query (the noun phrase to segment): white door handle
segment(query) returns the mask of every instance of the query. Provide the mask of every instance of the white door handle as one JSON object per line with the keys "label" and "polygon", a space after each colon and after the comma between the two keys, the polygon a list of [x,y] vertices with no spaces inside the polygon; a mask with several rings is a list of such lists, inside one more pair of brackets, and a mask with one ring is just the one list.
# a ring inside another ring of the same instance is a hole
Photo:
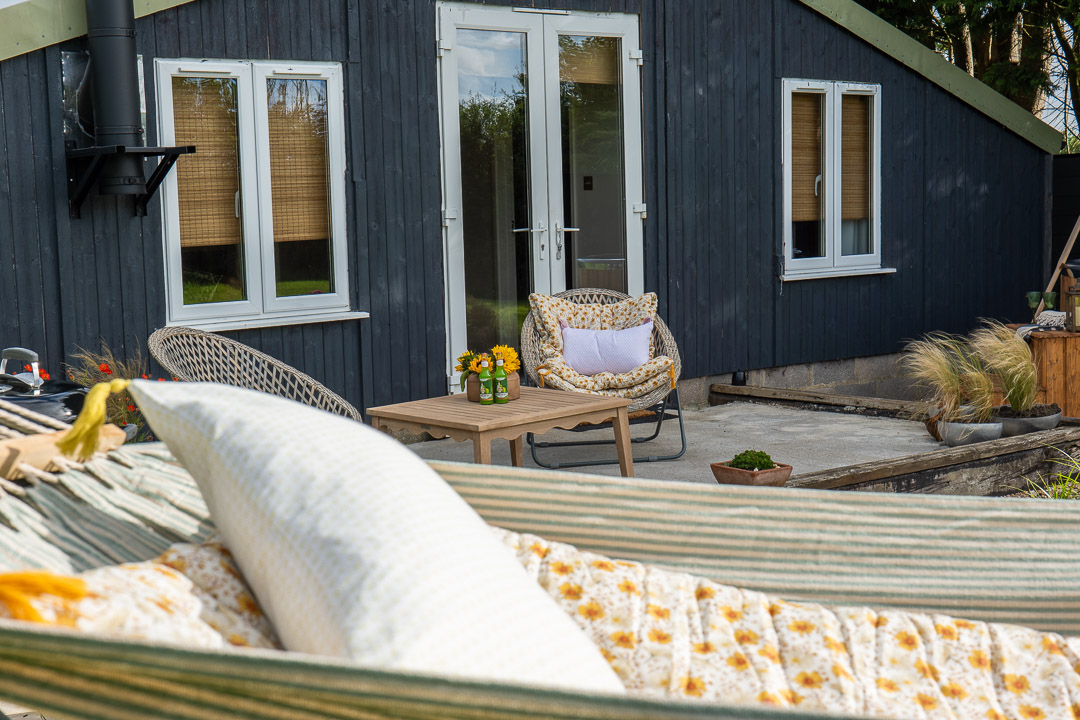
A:
{"label": "white door handle", "polygon": [[815,197],[820,197],[820,187],[822,179],[822,175],[818,174],[815,179],[814,191]]}
{"label": "white door handle", "polygon": [[560,223],[556,223],[556,231],[557,254],[556,259],[561,259],[564,242],[564,233],[579,232],[581,228],[569,227],[563,227]]}

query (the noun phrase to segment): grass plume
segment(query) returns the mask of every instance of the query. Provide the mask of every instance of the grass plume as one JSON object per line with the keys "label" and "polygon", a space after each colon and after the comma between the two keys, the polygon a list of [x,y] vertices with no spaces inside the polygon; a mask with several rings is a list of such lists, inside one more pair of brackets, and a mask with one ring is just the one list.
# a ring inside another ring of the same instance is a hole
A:
{"label": "grass plume", "polygon": [[1025,341],[1017,336],[1015,331],[994,320],[984,320],[982,326],[971,333],[969,342],[973,351],[1000,381],[1004,399],[1014,411],[1021,412],[1029,410],[1034,404],[1039,391],[1038,372],[1030,349]]}

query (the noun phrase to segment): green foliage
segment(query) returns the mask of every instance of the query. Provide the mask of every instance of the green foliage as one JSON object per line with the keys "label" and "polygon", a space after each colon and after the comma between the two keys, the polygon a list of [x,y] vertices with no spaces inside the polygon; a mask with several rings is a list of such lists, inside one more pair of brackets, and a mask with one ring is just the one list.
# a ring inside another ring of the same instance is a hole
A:
{"label": "green foliage", "polygon": [[776,465],[770,456],[765,452],[757,450],[747,450],[736,455],[729,464],[730,467],[738,468],[748,470],[765,470],[774,468]]}
{"label": "green foliage", "polygon": [[1047,499],[1080,500],[1080,460],[1059,448],[1053,448],[1063,456],[1052,461],[1062,469],[1047,477],[1040,475],[1039,481],[1028,479],[1028,487],[1024,492],[1030,498]]}

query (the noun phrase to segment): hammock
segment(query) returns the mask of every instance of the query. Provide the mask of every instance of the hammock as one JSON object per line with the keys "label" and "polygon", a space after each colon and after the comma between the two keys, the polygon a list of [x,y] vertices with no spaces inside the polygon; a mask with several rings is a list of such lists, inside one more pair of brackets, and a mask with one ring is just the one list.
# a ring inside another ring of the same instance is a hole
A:
{"label": "hammock", "polygon": [[[489,523],[621,558],[648,562],[791,598],[940,612],[987,621],[1011,622],[1070,635],[1080,634],[1080,514],[1070,502],[746,488],[626,479],[449,463],[431,464]],[[818,715],[791,710],[590,695],[381,672],[345,662],[291,653],[245,650],[210,652],[99,638],[54,628],[4,622],[0,624],[0,698],[71,718],[639,718],[810,718]],[[159,444],[123,448],[57,474],[38,473],[36,485],[0,497],[0,570],[34,565],[65,572],[150,557],[176,540],[204,540],[213,530],[192,480]]]}

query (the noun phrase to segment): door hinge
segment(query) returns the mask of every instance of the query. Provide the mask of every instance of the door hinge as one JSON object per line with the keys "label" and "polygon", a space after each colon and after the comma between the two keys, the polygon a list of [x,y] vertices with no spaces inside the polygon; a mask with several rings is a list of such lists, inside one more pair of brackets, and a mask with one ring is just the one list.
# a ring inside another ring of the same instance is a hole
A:
{"label": "door hinge", "polygon": [[452,44],[450,40],[446,39],[440,38],[437,43],[437,57],[440,58],[444,56],[448,52],[452,51]]}
{"label": "door hinge", "polygon": [[454,220],[458,218],[457,209],[453,208],[447,208],[442,211],[441,220],[442,227],[449,227],[449,220]]}
{"label": "door hinge", "polygon": [[644,61],[643,56],[643,51],[639,49],[629,50],[629,59],[635,62],[639,66],[643,66]]}
{"label": "door hinge", "polygon": [[647,205],[644,203],[636,203],[632,205],[632,212],[639,214],[643,220],[647,218]]}

